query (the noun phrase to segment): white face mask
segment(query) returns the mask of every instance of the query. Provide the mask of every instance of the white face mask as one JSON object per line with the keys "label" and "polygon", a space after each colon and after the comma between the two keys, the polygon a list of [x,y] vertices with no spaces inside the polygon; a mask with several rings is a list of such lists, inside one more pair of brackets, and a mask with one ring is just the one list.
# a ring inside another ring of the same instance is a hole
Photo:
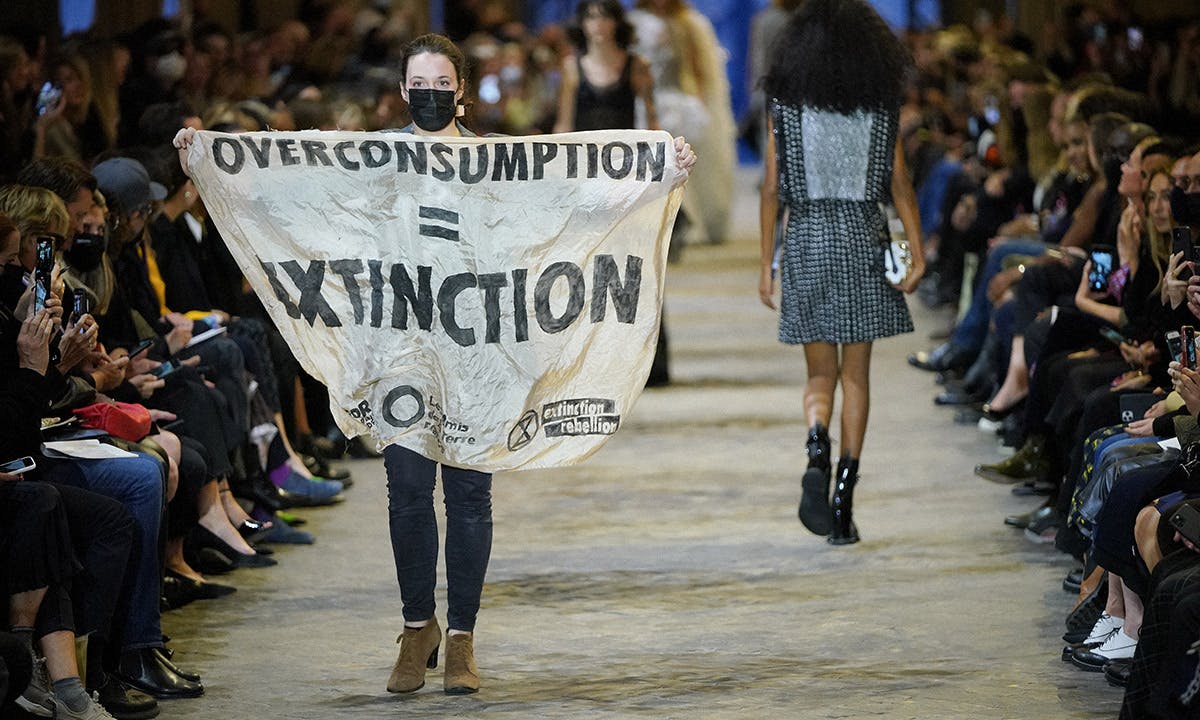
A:
{"label": "white face mask", "polygon": [[155,64],[155,73],[156,77],[165,83],[171,85],[179,81],[183,77],[187,67],[187,62],[183,55],[176,50],[170,53],[159,57]]}

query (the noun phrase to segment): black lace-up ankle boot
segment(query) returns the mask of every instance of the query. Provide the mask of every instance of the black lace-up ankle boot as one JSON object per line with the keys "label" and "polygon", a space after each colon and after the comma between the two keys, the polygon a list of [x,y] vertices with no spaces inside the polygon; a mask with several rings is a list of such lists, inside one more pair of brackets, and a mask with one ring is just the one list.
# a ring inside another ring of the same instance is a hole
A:
{"label": "black lace-up ankle boot", "polygon": [[830,517],[829,494],[831,465],[830,460],[830,442],[827,429],[818,422],[809,431],[806,444],[808,459],[808,465],[802,480],[802,495],[798,510],[798,516],[805,528],[815,534],[824,536],[830,533]]}
{"label": "black lace-up ankle boot", "polygon": [[843,454],[839,461],[836,483],[831,504],[831,529],[827,539],[830,544],[839,545],[852,544],[859,541],[859,536],[852,518],[853,491],[858,479],[859,460]]}

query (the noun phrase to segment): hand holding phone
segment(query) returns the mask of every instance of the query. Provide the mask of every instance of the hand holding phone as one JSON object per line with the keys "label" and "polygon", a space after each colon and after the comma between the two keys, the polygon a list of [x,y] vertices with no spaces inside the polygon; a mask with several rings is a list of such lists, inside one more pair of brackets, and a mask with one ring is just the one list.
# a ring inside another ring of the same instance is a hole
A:
{"label": "hand holding phone", "polygon": [[53,277],[55,245],[55,239],[50,236],[39,236],[36,240],[36,254],[34,274],[34,304],[33,309],[35,313],[45,308],[47,300],[51,297]]}
{"label": "hand holding phone", "polygon": [[62,88],[59,84],[51,82],[45,82],[40,90],[36,103],[36,109],[39,116],[44,115],[48,112],[57,108],[62,98]]}
{"label": "hand holding phone", "polygon": [[1095,246],[1089,256],[1091,267],[1089,272],[1088,283],[1090,289],[1097,292],[1103,292],[1107,290],[1110,277],[1115,268],[1116,258],[1116,250],[1107,246]]}
{"label": "hand holding phone", "polygon": [[36,468],[36,464],[33,458],[29,456],[25,456],[9,462],[0,465],[0,473],[11,475],[20,475],[30,471]]}
{"label": "hand holding phone", "polygon": [[1200,547],[1200,510],[1189,504],[1183,504],[1171,517],[1169,521],[1182,538],[1188,541],[1194,546]]}

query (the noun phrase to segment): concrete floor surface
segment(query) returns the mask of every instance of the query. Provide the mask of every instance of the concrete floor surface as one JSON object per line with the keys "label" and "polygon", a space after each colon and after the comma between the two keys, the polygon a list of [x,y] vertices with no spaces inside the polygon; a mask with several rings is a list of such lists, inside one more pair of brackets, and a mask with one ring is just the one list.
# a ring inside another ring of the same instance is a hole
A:
{"label": "concrete floor surface", "polygon": [[953,412],[933,407],[934,378],[905,364],[907,353],[933,346],[927,335],[949,321],[911,302],[919,331],[875,345],[872,412],[855,509],[863,543],[838,549],[805,532],[795,517],[803,464],[802,351],[775,342],[775,316],[757,303],[756,204],[746,193],[739,199],[735,238],[725,245],[689,248],[670,271],[667,310],[674,384],[645,392],[624,427],[603,450],[577,468],[498,475],[494,486],[495,542],[475,643],[484,689],[477,696],[451,697],[441,693],[441,669],[431,671],[426,689],[404,698],[384,692],[402,622],[388,537],[382,461],[348,462],[357,482],[341,506],[303,512],[319,541],[314,547],[278,547],[279,567],[241,571],[227,579],[241,589],[231,598],[192,605],[163,617],[180,665],[202,673],[208,691],[202,699],[162,703],[163,718],[375,718],[408,717],[584,718],[1116,718],[1121,692],[1059,660],[1063,619],[1073,600],[1058,587],[1072,562],[1002,525],[1002,516],[1037,504],[972,476],[972,466],[1004,457],[996,439],[953,422]]}

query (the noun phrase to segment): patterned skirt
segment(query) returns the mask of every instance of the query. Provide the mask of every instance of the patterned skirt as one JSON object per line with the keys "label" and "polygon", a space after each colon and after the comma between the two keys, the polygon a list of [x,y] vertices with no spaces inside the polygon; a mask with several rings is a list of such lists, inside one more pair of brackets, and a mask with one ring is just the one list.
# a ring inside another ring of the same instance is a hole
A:
{"label": "patterned skirt", "polygon": [[820,200],[792,207],[786,230],[781,268],[780,341],[789,344],[820,342],[843,344],[871,341],[913,331],[913,324],[903,294],[890,286],[883,275],[883,248],[888,239],[887,221],[876,203],[838,200]]}

